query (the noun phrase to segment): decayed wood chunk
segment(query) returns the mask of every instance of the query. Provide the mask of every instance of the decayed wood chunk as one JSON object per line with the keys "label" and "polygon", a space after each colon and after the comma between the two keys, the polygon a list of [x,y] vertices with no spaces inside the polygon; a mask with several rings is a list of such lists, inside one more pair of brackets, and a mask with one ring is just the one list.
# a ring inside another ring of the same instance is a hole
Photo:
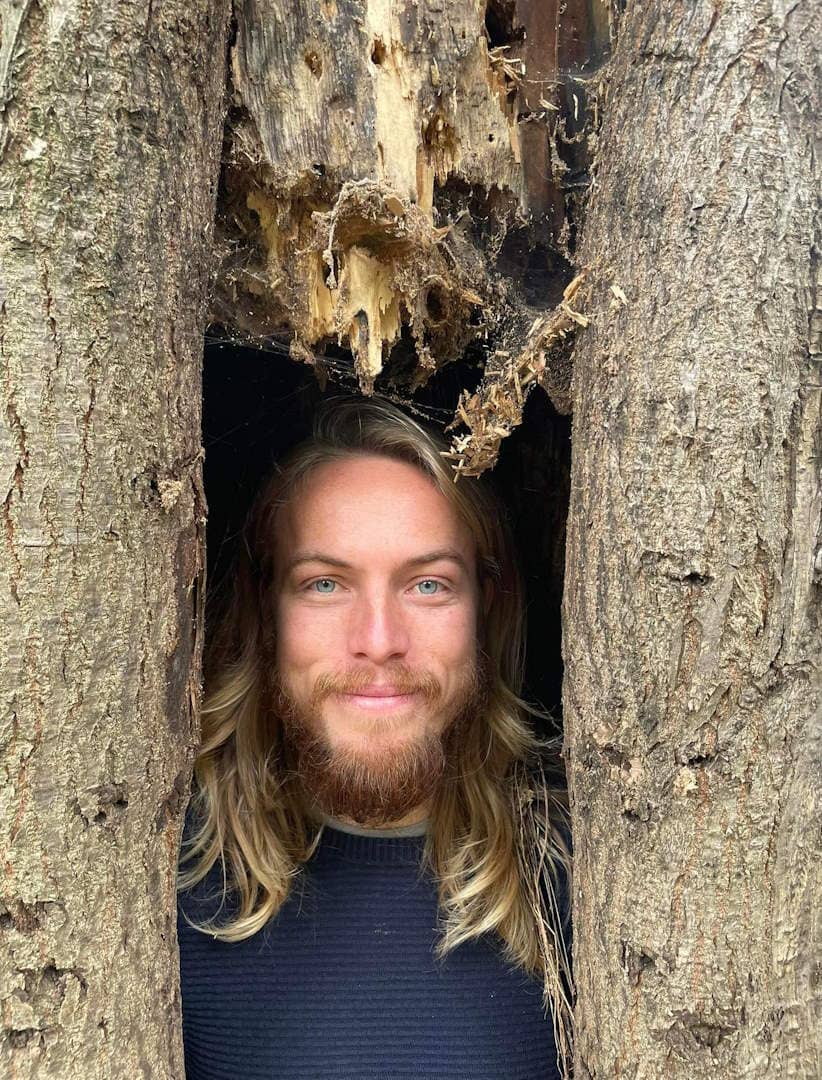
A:
{"label": "decayed wood chunk", "polygon": [[458,257],[459,241],[435,222],[434,186],[456,176],[464,184],[507,191],[509,213],[516,212],[523,190],[515,124],[506,104],[508,81],[498,65],[491,62],[484,27],[484,3],[454,4],[446,20],[439,5],[315,0],[247,0],[240,7],[231,61],[235,107],[228,133],[221,237],[223,260],[213,315],[255,336],[290,332],[298,355],[311,357],[315,346],[334,339],[351,349],[363,391],[369,392],[404,324],[408,324],[418,353],[418,382],[437,366],[457,357],[484,321],[470,312],[492,304],[485,268],[475,259]]}
{"label": "decayed wood chunk", "polygon": [[551,314],[535,321],[522,351],[512,358],[509,353],[497,351],[488,364],[482,384],[474,394],[462,392],[452,427],[461,424],[468,428],[468,433],[454,437],[452,450],[446,454],[454,463],[455,481],[461,476],[478,476],[495,464],[501,443],[521,421],[526,398],[534,385],[550,386],[550,396],[561,413],[571,413],[569,348],[577,326],[586,326],[589,318],[572,306],[585,275],[581,272],[565,289],[562,302]]}
{"label": "decayed wood chunk", "polygon": [[[222,262],[212,309],[213,320],[253,338],[281,337],[295,358],[315,363],[329,342],[350,349],[362,391],[369,394],[401,335],[411,336],[417,362],[407,381],[417,387],[437,368],[460,357],[479,335],[490,353],[518,355],[536,317],[545,317],[545,304],[532,308],[515,281],[496,264],[510,230],[544,246],[568,244],[561,169],[552,157],[557,128],[546,123],[548,104],[560,116],[558,65],[567,59],[559,7],[522,0],[499,3],[469,0],[444,6],[435,0],[241,0],[236,9],[237,35],[230,54],[234,100],[227,129],[217,242]],[[568,7],[575,32],[582,26],[580,11],[607,10],[601,0],[574,0]],[[565,377],[542,381],[561,406]]]}

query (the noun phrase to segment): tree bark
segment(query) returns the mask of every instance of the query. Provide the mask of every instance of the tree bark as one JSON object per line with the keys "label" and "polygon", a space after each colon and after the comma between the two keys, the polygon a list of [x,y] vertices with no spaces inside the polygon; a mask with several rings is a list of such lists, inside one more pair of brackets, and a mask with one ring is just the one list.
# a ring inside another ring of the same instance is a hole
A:
{"label": "tree bark", "polygon": [[[819,1074],[819,851],[820,383],[818,160],[819,73],[813,59],[820,4],[693,0],[686,15],[659,0],[634,1],[620,21],[617,53],[609,71],[597,174],[579,260],[589,292],[573,371],[574,455],[563,611],[564,707],[575,832],[575,955],[578,990],[577,1077],[813,1077]],[[205,500],[201,485],[200,366],[220,133],[228,0],[162,1],[139,11],[109,0],[0,0],[0,369],[5,409],[0,743],[3,891],[0,907],[0,1073],[15,1077],[182,1077],[173,910],[180,820],[197,742]],[[570,255],[569,170],[556,147],[575,132],[576,91],[561,80],[602,53],[602,2],[457,4],[375,4],[241,0],[233,55],[234,109],[226,147],[222,271],[213,312],[255,335],[283,329],[304,359],[336,337],[352,349],[366,390],[410,327],[421,378],[485,334],[500,369],[538,315],[548,318],[571,274],[559,266],[541,298],[518,282],[539,242]],[[567,110],[548,135],[540,109]],[[567,385],[560,377],[546,387],[561,404]],[[562,39],[561,12],[581,39]]]}
{"label": "tree bark", "polygon": [[3,542],[0,747],[3,889],[0,911],[0,1074],[10,1077],[183,1077],[174,909],[179,828],[197,741],[204,517],[200,429],[202,340],[221,132],[228,7],[226,0],[128,5],[108,0],[4,0],[0,5],[0,260],[0,350],[2,381]]}
{"label": "tree bark", "polygon": [[820,1043],[820,696],[820,383],[819,218],[820,4],[697,0],[686,7],[648,0],[627,5],[609,72],[595,180],[578,261],[588,268],[590,327],[580,332],[574,354],[572,487],[563,606],[564,712],[575,837],[575,947],[577,988],[577,1078],[808,1078],[821,1076]]}

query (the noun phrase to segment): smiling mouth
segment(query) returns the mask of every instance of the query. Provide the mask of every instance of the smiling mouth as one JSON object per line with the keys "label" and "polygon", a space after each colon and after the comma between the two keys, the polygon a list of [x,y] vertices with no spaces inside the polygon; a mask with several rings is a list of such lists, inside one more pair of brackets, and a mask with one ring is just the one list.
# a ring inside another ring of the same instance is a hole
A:
{"label": "smiling mouth", "polygon": [[343,701],[361,708],[377,710],[405,705],[413,701],[415,693],[402,693],[393,688],[382,687],[366,689],[356,693],[338,693],[336,696]]}

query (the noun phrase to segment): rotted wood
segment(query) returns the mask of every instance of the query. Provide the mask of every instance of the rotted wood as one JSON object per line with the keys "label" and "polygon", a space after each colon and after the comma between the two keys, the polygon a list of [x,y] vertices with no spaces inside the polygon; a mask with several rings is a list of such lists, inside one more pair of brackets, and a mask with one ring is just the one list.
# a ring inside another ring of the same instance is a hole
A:
{"label": "rotted wood", "polygon": [[[604,0],[574,0],[561,18],[557,4],[464,2],[452,4],[345,0],[242,0],[236,11],[236,37],[231,52],[233,102],[226,134],[218,241],[222,259],[211,318],[242,336],[287,340],[294,357],[322,367],[322,352],[329,343],[349,348],[362,389],[369,394],[402,337],[412,342],[416,362],[406,378],[412,389],[475,343],[514,356],[525,348],[536,318],[545,317],[550,301],[523,295],[524,262],[510,259],[511,239],[527,251],[538,245],[557,256],[545,275],[544,297],[560,297],[571,278],[565,188],[567,167],[552,157],[566,109],[564,84],[582,48],[592,69],[604,53],[609,28]],[[567,412],[568,357],[560,372],[545,364],[541,383]]]}

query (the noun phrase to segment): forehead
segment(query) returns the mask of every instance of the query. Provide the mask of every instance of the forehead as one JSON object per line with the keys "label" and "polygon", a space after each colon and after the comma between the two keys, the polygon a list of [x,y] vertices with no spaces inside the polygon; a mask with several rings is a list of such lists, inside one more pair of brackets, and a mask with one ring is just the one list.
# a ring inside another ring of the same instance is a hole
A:
{"label": "forehead", "polygon": [[412,464],[383,456],[361,454],[318,466],[309,475],[279,516],[277,545],[283,555],[304,548],[317,548],[342,559],[386,554],[399,559],[413,557],[433,548],[450,546],[458,548],[468,559],[474,548],[469,529],[450,502],[427,475]]}

